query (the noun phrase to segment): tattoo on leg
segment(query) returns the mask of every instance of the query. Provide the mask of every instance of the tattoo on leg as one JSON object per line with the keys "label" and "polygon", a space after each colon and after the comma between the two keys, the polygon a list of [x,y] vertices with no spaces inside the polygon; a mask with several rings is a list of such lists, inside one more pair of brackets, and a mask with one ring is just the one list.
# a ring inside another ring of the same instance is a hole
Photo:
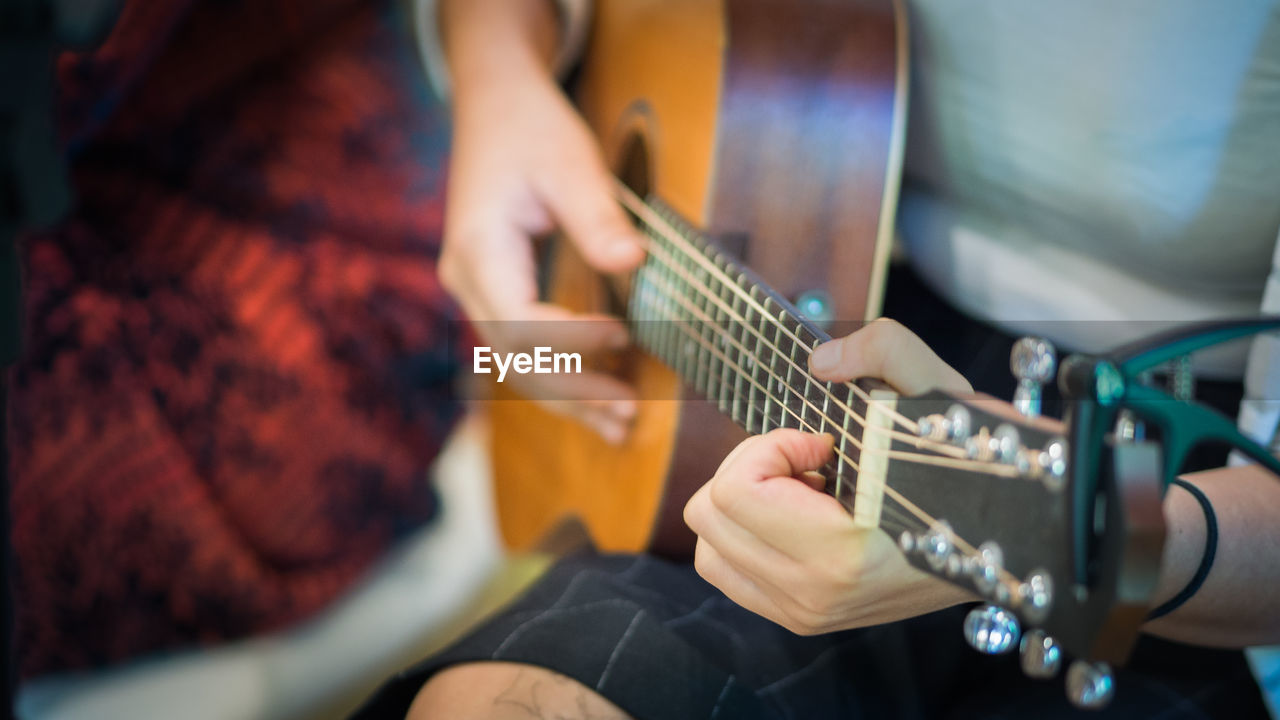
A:
{"label": "tattoo on leg", "polygon": [[603,697],[596,695],[569,677],[549,670],[550,678],[544,677],[545,673],[538,673],[538,677],[532,677],[522,669],[516,675],[511,684],[494,699],[494,707],[504,706],[520,710],[533,720],[629,720],[627,715],[605,706],[610,704]]}

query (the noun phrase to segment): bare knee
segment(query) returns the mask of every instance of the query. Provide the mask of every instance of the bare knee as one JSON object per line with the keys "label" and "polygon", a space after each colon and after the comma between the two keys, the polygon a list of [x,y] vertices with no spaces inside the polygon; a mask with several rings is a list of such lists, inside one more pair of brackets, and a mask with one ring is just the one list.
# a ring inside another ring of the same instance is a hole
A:
{"label": "bare knee", "polygon": [[630,720],[630,716],[602,696],[572,678],[541,667],[515,663],[482,662],[458,665],[442,671],[431,678],[418,693],[408,713],[407,720],[533,720],[541,718],[580,718],[584,720]]}

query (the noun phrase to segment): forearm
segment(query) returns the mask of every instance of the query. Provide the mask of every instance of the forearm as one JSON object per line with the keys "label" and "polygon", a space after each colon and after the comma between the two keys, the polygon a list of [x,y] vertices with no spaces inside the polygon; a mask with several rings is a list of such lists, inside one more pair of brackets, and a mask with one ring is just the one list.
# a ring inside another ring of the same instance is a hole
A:
{"label": "forearm", "polygon": [[455,99],[463,100],[475,89],[491,86],[495,82],[525,82],[531,77],[552,80],[553,62],[559,42],[558,12],[552,0],[442,0],[439,8],[442,36],[452,78]]}
{"label": "forearm", "polygon": [[[1218,546],[1213,566],[1203,585],[1186,603],[1164,617],[1147,623],[1145,631],[1173,640],[1206,646],[1235,647],[1280,642],[1280,615],[1273,600],[1280,595],[1280,481],[1258,466],[1216,469],[1183,477],[1203,491],[1212,504],[1218,521]],[[1167,538],[1161,576],[1153,607],[1174,596],[1186,586],[1198,567],[1205,551],[1206,521],[1199,503],[1184,489],[1172,487],[1166,497],[1164,507],[1170,531]]]}

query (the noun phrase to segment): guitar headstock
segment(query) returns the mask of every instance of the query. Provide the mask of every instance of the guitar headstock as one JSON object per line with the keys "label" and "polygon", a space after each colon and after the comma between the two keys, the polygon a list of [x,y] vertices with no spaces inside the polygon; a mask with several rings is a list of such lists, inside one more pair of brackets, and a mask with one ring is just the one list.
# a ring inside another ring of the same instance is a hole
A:
{"label": "guitar headstock", "polygon": [[[1110,665],[1124,662],[1146,615],[1159,570],[1165,532],[1161,505],[1160,458],[1153,445],[1109,442],[1088,508],[1092,537],[1083,545],[1077,539],[1078,489],[1073,472],[1069,422],[1039,417],[1039,386],[1054,375],[1053,347],[1041,339],[1024,339],[1015,346],[1011,363],[1020,385],[1013,405],[985,396],[962,396],[939,392],[895,400],[897,414],[914,421],[914,434],[896,433],[879,450],[887,459],[883,471],[885,511],[879,522],[914,566],[969,590],[986,602],[968,615],[963,632],[973,647],[989,654],[1020,651],[1024,672],[1043,679],[1057,674],[1067,658],[1074,658],[1067,680],[1069,697],[1080,707],[1102,707],[1111,697]],[[865,444],[863,453],[877,451]]]}

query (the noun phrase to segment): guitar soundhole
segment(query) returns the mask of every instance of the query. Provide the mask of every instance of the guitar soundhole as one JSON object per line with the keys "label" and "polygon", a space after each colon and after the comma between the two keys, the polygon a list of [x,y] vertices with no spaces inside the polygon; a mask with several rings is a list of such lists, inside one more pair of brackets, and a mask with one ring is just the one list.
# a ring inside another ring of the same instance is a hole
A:
{"label": "guitar soundhole", "polygon": [[648,197],[652,188],[651,159],[647,142],[638,129],[633,129],[626,136],[622,143],[619,155],[618,177],[624,184],[641,198]]}

